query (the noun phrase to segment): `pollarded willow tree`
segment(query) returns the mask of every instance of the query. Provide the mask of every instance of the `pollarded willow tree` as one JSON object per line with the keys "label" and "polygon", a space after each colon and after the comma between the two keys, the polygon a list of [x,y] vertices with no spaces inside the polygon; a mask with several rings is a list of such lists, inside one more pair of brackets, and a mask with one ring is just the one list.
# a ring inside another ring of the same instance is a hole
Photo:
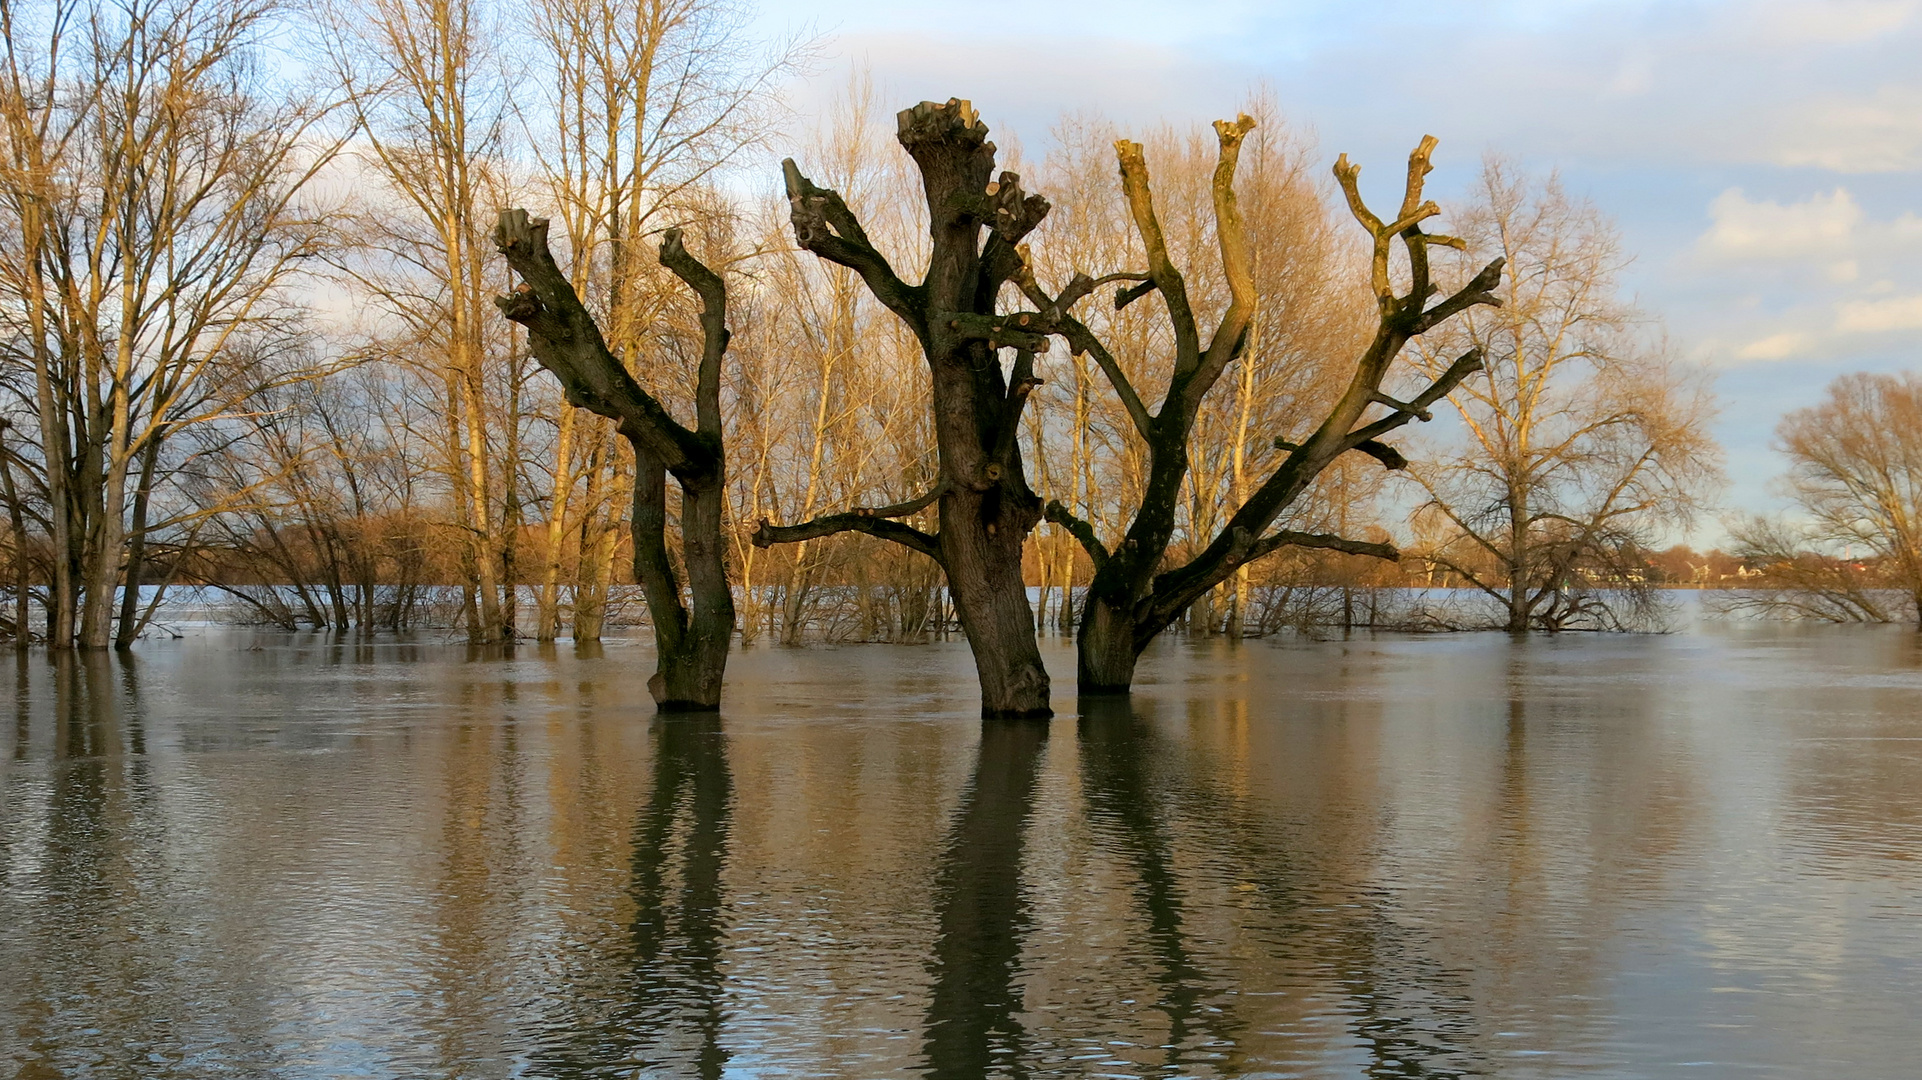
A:
{"label": "pollarded willow tree", "polygon": [[[926,102],[899,113],[897,137],[921,171],[932,244],[926,274],[918,285],[903,280],[838,193],[809,181],[791,160],[783,164],[798,246],[861,275],[868,290],[911,330],[929,366],[939,477],[927,493],[894,506],[837,513],[787,527],[761,522],[753,541],[762,547],[852,531],[864,532],[927,555],[942,566],[975,659],[986,717],[1048,716],[1050,682],[1039,653],[1022,571],[1022,544],[1043,515],[1041,501],[1026,482],[1018,438],[1023,411],[1035,385],[1034,356],[1049,344],[1037,313],[1001,313],[1000,295],[1025,269],[1019,245],[1049,211],[1046,199],[1023,193],[1016,173],[995,174],[995,147],[969,103],[953,98],[945,104]],[[937,504],[939,528],[932,534],[897,520]],[[1011,371],[999,359],[1003,348],[1014,351]]]}
{"label": "pollarded willow tree", "polygon": [[[1074,533],[1095,566],[1077,637],[1079,688],[1082,694],[1127,692],[1142,650],[1197,600],[1252,561],[1286,547],[1314,547],[1395,560],[1399,555],[1391,545],[1273,527],[1328,467],[1350,450],[1367,454],[1391,470],[1405,467],[1403,456],[1378,440],[1414,419],[1429,419],[1429,408],[1481,366],[1480,350],[1470,350],[1422,384],[1409,401],[1387,395],[1382,389],[1405,345],[1473,306],[1500,303],[1489,291],[1500,278],[1499,258],[1438,304],[1428,260],[1429,245],[1463,246],[1456,238],[1423,232],[1422,223],[1440,212],[1422,197],[1435,139],[1426,136],[1410,156],[1402,203],[1393,219],[1385,222],[1366,207],[1357,187],[1359,168],[1341,156],[1334,169],[1351,210],[1372,240],[1371,285],[1377,301],[1378,325],[1340,395],[1305,439],[1281,432],[1274,443],[1288,454],[1241,502],[1217,533],[1187,562],[1169,566],[1185,484],[1190,483],[1190,444],[1204,399],[1245,349],[1258,306],[1249,240],[1233,186],[1241,145],[1254,122],[1246,116],[1215,123],[1220,149],[1211,187],[1216,234],[1228,296],[1219,320],[1205,341],[1187,279],[1174,264],[1159,220],[1142,146],[1124,139],[1116,144],[1123,189],[1148,262],[1147,273],[1076,277],[1055,296],[1024,273],[1020,287],[1039,309],[1029,321],[1063,334],[1073,349],[1092,355],[1123,403],[1150,462],[1141,500],[1123,539],[1110,551],[1093,527],[1056,502],[1047,507],[1048,517]],[[1069,309],[1099,285],[1119,278],[1140,282],[1115,294],[1117,308],[1158,293],[1170,325],[1174,356],[1168,384],[1160,405],[1151,411],[1110,349]],[[1406,291],[1398,291],[1391,256],[1398,239],[1405,254]]]}
{"label": "pollarded willow tree", "polygon": [[[523,209],[503,211],[493,239],[523,284],[496,302],[508,319],[525,327],[533,357],[559,380],[569,403],[613,420],[634,451],[635,475],[631,525],[636,576],[643,587],[656,640],[657,670],[648,687],[661,711],[713,710],[719,706],[727,653],[735,627],[734,607],[725,564],[727,544],[723,531],[727,490],[722,436],[721,369],[728,342],[725,284],[720,276],[685,249],[678,229],[667,230],[659,250],[659,262],[701,297],[701,350],[695,389],[696,427],[685,428],[637,382],[609,347],[596,322],[549,251],[547,220],[530,218]],[[681,489],[682,560],[689,580],[686,601],[667,546],[667,476],[672,473]]]}

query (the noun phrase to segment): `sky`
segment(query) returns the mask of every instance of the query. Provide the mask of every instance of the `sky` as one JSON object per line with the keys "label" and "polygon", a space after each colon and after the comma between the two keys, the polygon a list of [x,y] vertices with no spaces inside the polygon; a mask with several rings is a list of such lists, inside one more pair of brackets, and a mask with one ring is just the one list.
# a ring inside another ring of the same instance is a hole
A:
{"label": "sky", "polygon": [[[1231,114],[1255,86],[1271,88],[1290,124],[1312,129],[1327,160],[1347,151],[1386,199],[1410,147],[1425,132],[1441,139],[1429,191],[1441,200],[1466,187],[1491,149],[1541,173],[1551,170],[1615,221],[1634,260],[1624,285],[1684,357],[1715,373],[1732,513],[1776,511],[1784,504],[1772,481],[1786,468],[1771,442],[1782,413],[1819,400],[1827,382],[1846,371],[1904,371],[1922,362],[1922,0],[1620,0],[1342,1],[980,0],[965,6],[904,4],[896,0],[763,0],[757,22],[763,34],[818,33],[823,55],[813,74],[787,90],[803,115],[825,110],[856,68],[870,72],[884,104],[968,97],[1002,140],[1012,131],[1033,156],[1062,112],[1094,109],[1122,125],[1199,124]],[[1693,539],[1713,544],[1722,531],[1711,521]]]}

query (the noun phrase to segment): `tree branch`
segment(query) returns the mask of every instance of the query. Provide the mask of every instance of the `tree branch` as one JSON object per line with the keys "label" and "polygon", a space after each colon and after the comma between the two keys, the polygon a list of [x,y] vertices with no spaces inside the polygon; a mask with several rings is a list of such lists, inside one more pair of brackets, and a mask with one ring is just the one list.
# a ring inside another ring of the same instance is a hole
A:
{"label": "tree branch", "polygon": [[1478,305],[1502,306],[1502,300],[1492,291],[1500,282],[1506,259],[1498,257],[1487,265],[1467,284],[1447,299],[1421,314],[1416,320],[1410,332],[1410,336],[1419,335],[1470,307]]}
{"label": "tree branch", "polygon": [[1243,139],[1256,125],[1252,118],[1243,113],[1233,122],[1219,120],[1214,123],[1219,142],[1218,162],[1211,182],[1216,221],[1216,230],[1224,274],[1230,291],[1230,302],[1192,376],[1181,388],[1182,406],[1186,415],[1192,415],[1217,378],[1241,351],[1258,304],[1254,275],[1254,260],[1232,184]]}
{"label": "tree branch", "polygon": [[503,210],[492,238],[522,282],[510,295],[495,299],[506,318],[527,328],[529,345],[536,360],[559,379],[569,402],[617,421],[623,433],[652,452],[667,469],[679,475],[711,467],[719,444],[683,427],[639,385],[607,347],[600,329],[553,258],[547,241],[548,221],[530,217],[524,209]]}
{"label": "tree branch", "polygon": [[1087,522],[1077,517],[1057,500],[1050,500],[1045,509],[1045,516],[1047,520],[1063,527],[1079,542],[1089,555],[1097,572],[1109,560],[1110,554],[1098,538],[1092,526]]}
{"label": "tree branch", "polygon": [[826,516],[792,526],[775,526],[762,518],[750,540],[755,546],[765,548],[776,544],[793,543],[850,531],[863,533],[896,543],[934,559],[938,563],[942,562],[937,538],[923,531],[890,519],[857,512],[849,512]]}
{"label": "tree branch", "polygon": [[1345,441],[1347,449],[1361,449],[1363,445],[1418,418],[1425,421],[1430,419],[1429,407],[1442,399],[1470,375],[1483,369],[1484,363],[1482,350],[1474,347],[1455,361],[1411,402],[1402,403],[1377,393],[1376,400],[1391,404],[1396,410],[1388,416],[1353,431]]}
{"label": "tree branch", "polygon": [[792,159],[782,161],[786,190],[791,208],[791,222],[798,246],[830,261],[854,270],[860,274],[876,298],[907,323],[925,345],[929,329],[922,290],[901,280],[881,253],[872,244],[858,220],[837,192],[816,185],[802,174]]}
{"label": "tree branch", "polygon": [[982,278],[978,291],[978,299],[984,307],[991,305],[1001,286],[1021,270],[1026,261],[1020,247],[1022,241],[1045,217],[1051,208],[1048,200],[1039,195],[1026,195],[1021,188],[1019,174],[1003,170],[998,180],[988,185],[982,208],[983,219],[991,230],[981,254]]}
{"label": "tree branch", "polygon": [[949,485],[944,479],[926,493],[913,499],[899,503],[875,508],[856,507],[849,512],[854,514],[882,518],[898,518],[912,515],[937,501],[949,489]]}
{"label": "tree branch", "polygon": [[1284,547],[1305,547],[1339,551],[1352,554],[1369,556],[1390,561],[1399,561],[1401,557],[1399,550],[1390,544],[1352,540],[1335,535],[1281,530],[1252,544],[1240,564],[1251,562]]}
{"label": "tree branch", "polygon": [[1187,295],[1184,280],[1170,259],[1164,235],[1155,213],[1152,190],[1141,144],[1123,139],[1115,143],[1125,196],[1148,258],[1150,280],[1163,295],[1173,326],[1176,347],[1175,370],[1177,380],[1183,377],[1199,363],[1200,351],[1198,330]]}
{"label": "tree branch", "polygon": [[666,229],[659,251],[659,261],[703,299],[703,309],[700,319],[703,332],[703,349],[696,390],[697,432],[717,442],[721,437],[722,418],[720,399],[720,384],[722,361],[731,336],[726,326],[726,290],[722,277],[684,249],[680,228]]}
{"label": "tree branch", "polygon": [[[1344,449],[1358,451],[1376,459],[1388,470],[1397,471],[1405,469],[1408,464],[1407,459],[1396,449],[1369,438]],[[1279,437],[1272,442],[1276,449],[1291,452],[1302,449],[1302,445]]]}
{"label": "tree branch", "polygon": [[1034,278],[1031,267],[1025,260],[1023,266],[1012,279],[1050,322],[1050,332],[1063,336],[1076,354],[1085,353],[1093,357],[1121,401],[1137,431],[1144,440],[1152,440],[1153,419],[1117,361],[1088,327],[1067,312],[1073,303],[1085,297],[1101,284],[1116,280],[1135,280],[1147,276],[1133,273],[1116,273],[1094,280],[1079,272],[1058,297],[1050,298]]}

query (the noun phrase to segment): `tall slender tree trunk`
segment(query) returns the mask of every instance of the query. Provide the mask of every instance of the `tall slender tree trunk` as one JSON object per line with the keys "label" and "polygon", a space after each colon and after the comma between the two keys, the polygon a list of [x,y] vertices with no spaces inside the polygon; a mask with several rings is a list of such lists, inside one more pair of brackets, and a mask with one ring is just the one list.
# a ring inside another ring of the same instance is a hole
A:
{"label": "tall slender tree trunk", "polygon": [[1508,608],[1505,629],[1512,634],[1529,631],[1532,618],[1530,599],[1531,585],[1528,576],[1530,557],[1528,527],[1529,508],[1527,496],[1520,484],[1510,483],[1509,488],[1510,531],[1507,574],[1508,584]]}
{"label": "tall slender tree trunk", "polygon": [[131,646],[140,631],[139,600],[145,556],[146,538],[151,491],[161,446],[161,432],[156,432],[143,449],[139,483],[132,508],[133,518],[129,539],[125,575],[126,582],[121,601],[115,647],[124,649]]}
{"label": "tall slender tree trunk", "polygon": [[558,432],[555,452],[552,495],[548,519],[545,526],[546,548],[537,603],[535,636],[538,641],[547,642],[555,640],[559,635],[560,579],[566,540],[567,511],[575,484],[572,469],[573,437],[577,410],[563,406],[558,422]]}

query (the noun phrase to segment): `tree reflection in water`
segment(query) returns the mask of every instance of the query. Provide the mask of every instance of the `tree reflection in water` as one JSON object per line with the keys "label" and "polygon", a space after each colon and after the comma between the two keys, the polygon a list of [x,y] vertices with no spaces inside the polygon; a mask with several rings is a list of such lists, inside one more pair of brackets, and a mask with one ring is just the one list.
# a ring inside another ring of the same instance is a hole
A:
{"label": "tree reflection in water", "polygon": [[1174,861],[1175,840],[1167,818],[1170,802],[1181,797],[1168,783],[1167,764],[1173,748],[1161,744],[1153,725],[1137,715],[1129,697],[1082,698],[1078,731],[1083,798],[1098,842],[1124,856],[1134,874],[1133,890],[1157,969],[1154,975],[1161,994],[1155,1006],[1167,1015],[1166,1065],[1171,1070],[1199,1062],[1220,1063],[1235,1045],[1235,1031],[1241,1026],[1227,1009],[1223,981],[1212,978],[1200,967],[1185,938],[1183,890]]}
{"label": "tree reflection in water", "polygon": [[724,881],[733,793],[721,721],[715,714],[666,715],[654,721],[653,788],[639,815],[634,834],[630,892],[634,910],[618,955],[608,958],[607,969],[621,972],[624,984],[607,993],[574,997],[574,1007],[599,1015],[560,1017],[552,1028],[567,1032],[563,1044],[536,1055],[536,1074],[562,1077],[629,1076],[655,1069],[712,1080],[721,1076],[728,1058],[721,1041],[723,980],[719,964],[725,934]]}
{"label": "tree reflection in water", "polygon": [[1031,916],[1020,878],[1025,827],[1033,809],[1040,763],[1047,744],[1048,722],[1033,720],[984,720],[975,773],[956,814],[934,886],[939,926],[932,965],[933,985],[924,1044],[928,1076],[940,1078],[981,1078],[998,1068],[1020,1071],[1026,1033],[1017,1015],[1023,1002],[1015,978]]}

